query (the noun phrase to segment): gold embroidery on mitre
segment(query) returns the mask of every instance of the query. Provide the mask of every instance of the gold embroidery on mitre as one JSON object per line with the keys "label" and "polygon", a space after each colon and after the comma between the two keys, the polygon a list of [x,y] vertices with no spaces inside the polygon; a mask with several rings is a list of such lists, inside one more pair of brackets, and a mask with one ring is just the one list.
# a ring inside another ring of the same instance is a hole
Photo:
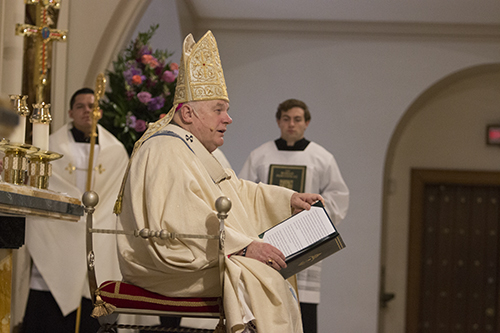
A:
{"label": "gold embroidery on mitre", "polygon": [[183,54],[181,58],[174,99],[174,105],[191,101],[212,100],[222,99],[229,102],[225,81],[216,41],[211,31],[209,31],[196,43],[191,34],[186,37],[183,44]]}

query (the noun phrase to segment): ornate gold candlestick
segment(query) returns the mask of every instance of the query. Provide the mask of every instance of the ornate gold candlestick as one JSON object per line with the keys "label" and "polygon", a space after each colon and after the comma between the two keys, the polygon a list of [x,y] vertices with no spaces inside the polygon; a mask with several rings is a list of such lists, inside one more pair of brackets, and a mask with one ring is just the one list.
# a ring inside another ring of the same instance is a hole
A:
{"label": "ornate gold candlestick", "polygon": [[9,95],[11,101],[12,107],[19,116],[19,124],[14,130],[9,137],[10,142],[24,144],[25,142],[26,119],[30,112],[27,106],[27,101],[28,95]]}
{"label": "ornate gold candlestick", "polygon": [[52,174],[52,166],[49,162],[59,159],[64,155],[46,150],[42,150],[29,155],[30,161],[29,172],[30,186],[35,187],[39,189],[47,189],[49,184],[49,178]]}
{"label": "ornate gold candlestick", "polygon": [[4,178],[6,182],[18,185],[25,185],[27,170],[27,160],[26,156],[39,150],[38,148],[27,144],[21,143],[9,142],[9,140],[2,140],[0,143],[0,150],[4,151],[5,155],[3,158]]}

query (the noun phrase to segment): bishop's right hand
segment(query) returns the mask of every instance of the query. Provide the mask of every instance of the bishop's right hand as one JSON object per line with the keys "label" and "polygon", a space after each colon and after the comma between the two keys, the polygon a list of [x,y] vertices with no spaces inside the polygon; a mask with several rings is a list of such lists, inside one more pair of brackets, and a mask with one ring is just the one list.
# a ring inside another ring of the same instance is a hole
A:
{"label": "bishop's right hand", "polygon": [[246,256],[255,259],[262,262],[267,265],[277,270],[280,270],[287,267],[284,254],[278,249],[272,245],[264,242],[254,241],[248,245],[245,257]]}

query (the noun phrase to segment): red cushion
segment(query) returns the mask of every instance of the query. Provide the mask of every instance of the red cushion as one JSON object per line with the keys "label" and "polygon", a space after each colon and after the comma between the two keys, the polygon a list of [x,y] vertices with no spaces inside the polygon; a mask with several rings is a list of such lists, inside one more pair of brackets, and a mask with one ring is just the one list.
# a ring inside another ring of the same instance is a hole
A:
{"label": "red cushion", "polygon": [[219,313],[218,297],[192,298],[167,297],[121,281],[105,281],[99,288],[99,293],[102,299],[106,302],[112,304],[118,308],[155,310],[162,311],[189,312],[198,312]]}

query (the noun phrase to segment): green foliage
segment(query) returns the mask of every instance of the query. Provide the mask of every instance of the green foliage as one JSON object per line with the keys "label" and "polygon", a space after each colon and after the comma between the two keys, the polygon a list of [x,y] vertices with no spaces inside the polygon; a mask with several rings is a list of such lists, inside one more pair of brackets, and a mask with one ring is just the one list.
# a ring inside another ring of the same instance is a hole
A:
{"label": "green foliage", "polygon": [[136,39],[132,41],[127,48],[118,55],[117,60],[113,62],[113,70],[106,73],[108,77],[108,88],[104,97],[100,102],[100,106],[103,111],[103,116],[99,123],[113,134],[123,143],[130,155],[135,142],[147,128],[147,124],[156,121],[169,111],[173,104],[178,68],[178,64],[168,61],[172,54],[164,50],[152,50],[149,42],[158,28],[158,24],[150,27],[147,32],[139,33]]}

